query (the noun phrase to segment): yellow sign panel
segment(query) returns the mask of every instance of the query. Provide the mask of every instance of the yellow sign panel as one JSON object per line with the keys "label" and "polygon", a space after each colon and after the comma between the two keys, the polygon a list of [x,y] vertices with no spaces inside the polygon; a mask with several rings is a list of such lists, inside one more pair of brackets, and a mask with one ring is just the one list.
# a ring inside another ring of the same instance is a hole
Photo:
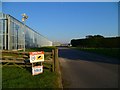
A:
{"label": "yellow sign panel", "polygon": [[44,55],[42,54],[40,55],[36,55],[36,59],[34,60],[43,60],[44,59]]}

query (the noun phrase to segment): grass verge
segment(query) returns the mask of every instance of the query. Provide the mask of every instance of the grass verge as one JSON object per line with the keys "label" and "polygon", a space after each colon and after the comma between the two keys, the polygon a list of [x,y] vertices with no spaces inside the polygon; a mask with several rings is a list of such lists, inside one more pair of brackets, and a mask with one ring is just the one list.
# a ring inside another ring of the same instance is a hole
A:
{"label": "grass verge", "polygon": [[56,82],[58,75],[54,72],[50,72],[47,68],[46,70],[45,68],[43,73],[39,75],[33,76],[32,75],[30,71],[31,70],[25,69],[27,68],[22,69],[18,67],[14,66],[4,66],[2,69],[2,87],[5,88],[58,88],[58,83],[56,83]]}
{"label": "grass verge", "polygon": [[75,47],[71,47],[74,49],[85,51],[99,54],[104,55],[108,57],[117,58],[115,59],[120,59],[120,55],[119,51],[120,53],[120,48],[83,48]]}

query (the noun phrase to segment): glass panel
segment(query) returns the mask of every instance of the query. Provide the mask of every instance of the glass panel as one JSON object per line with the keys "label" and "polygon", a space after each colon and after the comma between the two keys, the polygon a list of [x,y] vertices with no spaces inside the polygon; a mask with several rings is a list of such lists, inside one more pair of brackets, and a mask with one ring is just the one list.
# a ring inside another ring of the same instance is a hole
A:
{"label": "glass panel", "polygon": [[[8,27],[10,31],[9,32],[10,38],[9,36],[10,43],[7,43],[10,45],[10,49],[23,49],[24,47],[24,32],[25,34],[25,42],[26,48],[35,47],[47,46],[51,46],[52,44],[52,42],[50,41],[40,34],[39,34],[30,28],[26,26],[25,25],[14,18],[11,17],[11,16],[7,16],[10,17],[10,27]],[[6,29],[5,31],[6,27],[6,21],[1,21],[0,19],[0,43],[2,43],[5,48],[5,35],[8,35],[5,33]],[[4,16],[4,18],[6,17],[5,14],[3,15],[0,14],[0,18],[2,15],[2,19]],[[2,42],[3,39],[3,44]],[[8,42],[7,40],[6,42]]]}

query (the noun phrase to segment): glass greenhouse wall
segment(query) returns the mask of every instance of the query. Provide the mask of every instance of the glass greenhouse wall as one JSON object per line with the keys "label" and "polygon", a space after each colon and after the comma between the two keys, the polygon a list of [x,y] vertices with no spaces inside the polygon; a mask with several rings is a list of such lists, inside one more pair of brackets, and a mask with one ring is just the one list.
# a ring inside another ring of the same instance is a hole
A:
{"label": "glass greenhouse wall", "polygon": [[40,34],[35,31],[29,27],[25,25],[24,24],[13,17],[12,16],[1,13],[0,14],[0,49],[4,49],[9,50],[18,49],[16,50],[21,49],[25,48],[24,47],[24,43],[25,45],[25,47],[28,48],[39,47],[48,46],[52,46],[52,42]]}

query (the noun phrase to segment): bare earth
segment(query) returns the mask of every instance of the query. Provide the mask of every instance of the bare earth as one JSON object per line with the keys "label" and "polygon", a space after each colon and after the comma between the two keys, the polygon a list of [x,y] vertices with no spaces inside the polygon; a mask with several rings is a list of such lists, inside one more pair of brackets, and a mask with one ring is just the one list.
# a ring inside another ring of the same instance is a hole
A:
{"label": "bare earth", "polygon": [[119,60],[115,59],[108,58],[106,57],[91,53],[87,53],[82,51],[75,50],[67,48],[59,48],[59,58],[62,74],[63,84],[63,88],[118,88],[118,64],[117,64]]}

